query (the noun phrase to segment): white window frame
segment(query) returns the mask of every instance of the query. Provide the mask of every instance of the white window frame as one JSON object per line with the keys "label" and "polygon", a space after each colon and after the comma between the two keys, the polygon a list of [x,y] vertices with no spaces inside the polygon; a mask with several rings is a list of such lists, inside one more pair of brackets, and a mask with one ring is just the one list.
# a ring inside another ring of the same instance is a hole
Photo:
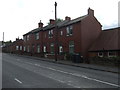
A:
{"label": "white window frame", "polygon": [[35,37],[37,41],[39,38],[39,32],[35,34]]}
{"label": "white window frame", "polygon": [[25,43],[26,40],[26,36],[23,37]]}
{"label": "white window frame", "polygon": [[69,36],[69,27],[67,25],[66,30],[67,36]]}
{"label": "white window frame", "polygon": [[[98,55],[99,57],[103,57],[103,52],[98,52]],[[100,54],[100,53],[102,53]],[[102,55],[101,54],[102,54]]]}
{"label": "white window frame", "polygon": [[[72,36],[73,34],[73,25],[69,25],[71,26],[67,26],[66,29],[67,36]],[[71,32],[72,30],[72,34]]]}
{"label": "white window frame", "polygon": [[[117,52],[108,52],[108,57],[116,57],[116,53]],[[110,53],[114,53],[115,55],[110,55]]]}
{"label": "white window frame", "polygon": [[37,45],[37,53],[40,53],[40,45]]}
{"label": "white window frame", "polygon": [[[54,43],[51,43],[50,46],[50,52],[53,53],[54,53],[55,48],[54,47]],[[53,52],[52,50],[53,48]]]}
{"label": "white window frame", "polygon": [[48,36],[49,38],[53,38],[53,30],[52,29],[48,31]]}
{"label": "white window frame", "polygon": [[24,51],[26,51],[26,47],[24,45]]}
{"label": "white window frame", "polygon": [[27,37],[27,42],[29,40],[30,36],[28,34]]}
{"label": "white window frame", "polygon": [[59,47],[59,52],[62,53],[63,51],[63,46],[61,44]]}
{"label": "white window frame", "polygon": [[19,50],[19,46],[16,46],[16,50]]}
{"label": "white window frame", "polygon": [[20,46],[20,50],[22,50],[22,46]]}
{"label": "white window frame", "polygon": [[72,30],[72,33],[69,34],[72,35],[73,34],[73,26],[71,24],[70,29],[71,32]]}
{"label": "white window frame", "polygon": [[47,47],[45,45],[43,48],[43,52],[47,52]]}
{"label": "white window frame", "polygon": [[62,36],[63,35],[63,31],[60,31],[60,35]]}
{"label": "white window frame", "polygon": [[[75,49],[75,46],[74,41],[70,41],[69,44],[69,54],[70,53],[74,53]],[[73,48],[74,49],[73,52],[70,51],[70,48]],[[71,43],[73,42],[73,44],[70,44]]]}

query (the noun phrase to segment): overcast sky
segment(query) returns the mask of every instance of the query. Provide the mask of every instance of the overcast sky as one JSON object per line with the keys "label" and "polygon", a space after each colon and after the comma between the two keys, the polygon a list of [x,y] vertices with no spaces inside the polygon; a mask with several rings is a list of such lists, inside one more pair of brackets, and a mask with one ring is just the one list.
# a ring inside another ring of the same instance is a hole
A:
{"label": "overcast sky", "polygon": [[94,10],[95,16],[102,25],[103,26],[102,28],[104,29],[116,27],[118,26],[118,1],[120,0],[0,0],[0,41],[2,40],[3,36],[3,31],[5,34],[5,41],[11,40],[14,41],[16,37],[22,38],[22,35],[38,27],[38,23],[41,19],[44,24],[45,27],[49,21],[49,19],[54,19],[54,2],[56,1],[58,5],[57,6],[57,17],[63,19],[66,17],[64,16],[69,16],[73,19],[87,14],[87,10],[89,7]]}

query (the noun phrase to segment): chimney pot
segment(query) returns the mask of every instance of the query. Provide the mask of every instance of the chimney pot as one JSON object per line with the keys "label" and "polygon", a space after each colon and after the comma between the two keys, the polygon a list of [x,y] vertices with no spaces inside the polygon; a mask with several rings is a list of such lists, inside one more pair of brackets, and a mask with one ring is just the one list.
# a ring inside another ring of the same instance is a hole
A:
{"label": "chimney pot", "polygon": [[71,20],[71,18],[67,16],[66,15],[65,20]]}
{"label": "chimney pot", "polygon": [[94,9],[93,11],[90,7],[88,10],[88,15],[94,16]]}
{"label": "chimney pot", "polygon": [[43,24],[40,19],[40,22],[38,24],[38,28],[42,28],[43,26]]}
{"label": "chimney pot", "polygon": [[55,24],[55,20],[54,19],[50,19],[50,24]]}
{"label": "chimney pot", "polygon": [[18,38],[16,38],[16,41],[20,39]]}

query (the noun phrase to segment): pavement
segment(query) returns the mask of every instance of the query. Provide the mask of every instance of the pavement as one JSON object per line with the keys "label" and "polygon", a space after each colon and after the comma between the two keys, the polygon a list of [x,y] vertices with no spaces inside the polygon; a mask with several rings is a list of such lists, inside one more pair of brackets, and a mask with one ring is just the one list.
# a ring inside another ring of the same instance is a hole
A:
{"label": "pavement", "polygon": [[55,61],[55,59],[42,58],[33,56],[20,55],[20,56],[29,57],[27,58],[32,58],[40,60],[49,62],[62,64],[67,65],[78,67],[91,69],[96,70],[109,72],[116,73],[120,73],[120,69],[118,67],[106,66],[99,65],[93,64],[79,63],[73,63],[72,61],[66,60],[59,60]]}

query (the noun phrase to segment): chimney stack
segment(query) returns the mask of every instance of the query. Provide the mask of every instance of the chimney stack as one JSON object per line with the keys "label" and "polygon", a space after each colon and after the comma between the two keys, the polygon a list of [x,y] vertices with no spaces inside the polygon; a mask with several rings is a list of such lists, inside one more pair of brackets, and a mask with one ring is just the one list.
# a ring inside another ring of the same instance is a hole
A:
{"label": "chimney stack", "polygon": [[88,11],[88,15],[94,16],[94,10],[93,10],[89,8]]}
{"label": "chimney stack", "polygon": [[70,22],[71,18],[67,16],[66,15],[65,20],[69,20]]}
{"label": "chimney stack", "polygon": [[19,38],[20,37],[16,38],[16,41],[20,40],[19,39]]}
{"label": "chimney stack", "polygon": [[54,19],[50,19],[50,24],[55,24],[55,20]]}
{"label": "chimney stack", "polygon": [[43,24],[40,19],[40,22],[38,24],[38,28],[42,28],[43,26]]}

